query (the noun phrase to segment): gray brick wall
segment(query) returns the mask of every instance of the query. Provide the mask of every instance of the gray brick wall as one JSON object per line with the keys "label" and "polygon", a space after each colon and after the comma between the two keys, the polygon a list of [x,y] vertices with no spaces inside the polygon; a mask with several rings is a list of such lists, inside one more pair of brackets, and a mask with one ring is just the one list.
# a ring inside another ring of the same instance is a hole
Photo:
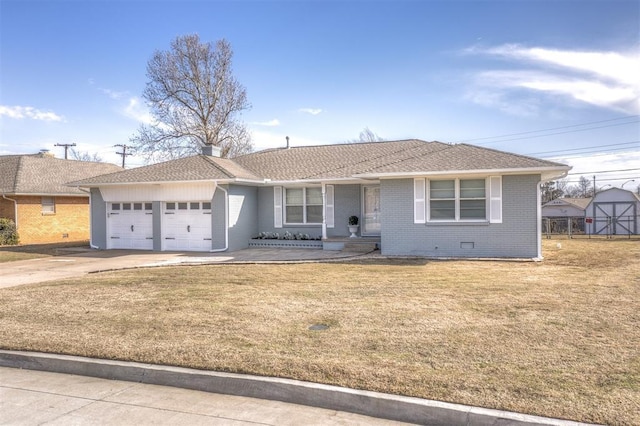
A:
{"label": "gray brick wall", "polygon": [[[327,228],[327,234],[329,237],[338,236],[348,236],[348,217],[352,215],[361,216],[361,194],[360,190],[361,186],[357,185],[334,185],[334,202],[335,207],[334,218],[335,224],[334,228]],[[260,187],[258,190],[258,204],[257,208],[258,216],[258,221],[257,232],[277,232],[281,234],[288,231],[292,233],[305,233],[314,238],[322,235],[322,229],[321,225],[290,226],[283,225],[283,228],[274,228],[274,214],[273,195],[274,191],[273,187]]]}
{"label": "gray brick wall", "polygon": [[98,188],[90,188],[91,230],[90,228],[91,236],[91,242],[93,246],[102,249],[107,249],[107,244],[106,228],[107,224],[106,209],[107,207],[100,191]]}
{"label": "gray brick wall", "polygon": [[238,185],[231,185],[229,188],[229,250],[232,251],[243,249],[248,247],[248,243],[250,238],[258,233],[258,224],[256,221],[258,205],[258,188]]}
{"label": "gray brick wall", "polygon": [[382,234],[381,239],[382,253],[386,255],[405,255],[447,257],[515,257],[529,258],[537,256],[537,204],[536,187],[540,179],[539,175],[503,176],[503,224],[466,224],[462,223],[450,224],[435,223],[413,224],[413,179],[382,180],[381,185]]}

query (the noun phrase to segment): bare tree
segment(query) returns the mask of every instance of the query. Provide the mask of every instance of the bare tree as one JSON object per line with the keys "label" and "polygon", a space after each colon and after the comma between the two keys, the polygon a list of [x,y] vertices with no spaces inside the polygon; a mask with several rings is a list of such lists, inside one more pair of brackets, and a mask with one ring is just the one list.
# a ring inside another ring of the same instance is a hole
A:
{"label": "bare tree", "polygon": [[592,196],[592,182],[587,177],[581,176],[577,184],[568,187],[566,191],[567,195],[573,198],[586,198]]}
{"label": "bare tree", "polygon": [[229,157],[252,151],[252,146],[249,132],[239,117],[242,111],[249,108],[245,88],[232,76],[232,50],[228,41],[219,39],[213,47],[210,43],[202,43],[198,35],[179,36],[172,42],[168,51],[156,51],[147,64],[147,75],[149,79],[143,94],[154,120],[153,124],[141,126],[137,134],[130,139],[136,152],[150,161],[173,159],[200,153],[202,146],[211,145],[220,147],[222,157]]}
{"label": "bare tree", "polygon": [[559,181],[551,181],[545,183],[541,185],[541,203],[544,204],[561,197],[564,195],[564,190],[559,189]]}
{"label": "bare tree", "polygon": [[359,138],[347,141],[347,143],[373,142],[378,142],[386,140],[381,137],[366,126],[359,134]]}
{"label": "bare tree", "polygon": [[103,159],[96,153],[91,154],[87,151],[78,151],[71,147],[70,150],[71,158],[75,160],[93,162],[103,162]]}

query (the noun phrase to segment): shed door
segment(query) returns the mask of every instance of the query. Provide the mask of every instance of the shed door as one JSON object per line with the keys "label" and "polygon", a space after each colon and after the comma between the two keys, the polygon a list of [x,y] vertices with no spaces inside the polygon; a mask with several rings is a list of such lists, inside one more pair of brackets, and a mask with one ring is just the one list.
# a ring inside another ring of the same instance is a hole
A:
{"label": "shed door", "polygon": [[153,250],[153,224],[152,203],[134,202],[114,202],[108,204],[108,234],[107,249],[128,249]]}
{"label": "shed door", "polygon": [[211,206],[211,202],[194,201],[192,202],[165,202],[163,208],[163,250],[182,251],[208,251],[212,249]]}

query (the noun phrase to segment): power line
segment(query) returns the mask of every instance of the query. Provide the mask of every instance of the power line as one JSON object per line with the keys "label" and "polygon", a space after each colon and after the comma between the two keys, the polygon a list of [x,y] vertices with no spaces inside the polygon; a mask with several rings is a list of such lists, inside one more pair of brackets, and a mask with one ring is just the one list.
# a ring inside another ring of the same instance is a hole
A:
{"label": "power line", "polygon": [[[548,159],[561,159],[566,160],[576,158],[580,158],[585,156],[585,154],[592,154],[591,157],[607,155],[613,155],[614,151],[620,151],[634,153],[639,152],[635,150],[630,150],[626,147],[624,148],[617,148],[611,149],[607,151],[597,151],[585,152],[577,154],[567,155],[560,155],[545,157],[541,157]],[[619,155],[622,153],[618,152],[615,155]]]}
{"label": "power line", "polygon": [[640,170],[640,168],[632,168],[630,169],[620,169],[616,170],[600,171],[592,171],[577,173],[568,173],[568,175],[572,175],[589,174],[608,173],[618,172],[635,171]]}
{"label": "power line", "polygon": [[[480,138],[470,139],[457,142],[459,143],[470,142],[475,141],[491,139],[497,139],[506,137],[517,136],[528,134],[545,132],[565,129],[579,127],[608,122],[640,117],[640,115],[632,115],[605,120],[596,121],[573,125],[557,127],[553,128],[538,130],[523,132],[509,134],[494,136]],[[619,125],[632,124],[640,121],[633,121],[633,122],[617,124],[615,125]],[[595,128],[601,128],[600,126]],[[582,131],[581,129],[576,131]],[[608,126],[602,126],[605,127],[610,127]],[[591,130],[589,129],[583,129],[586,130]],[[543,136],[548,136],[546,135],[540,135]]]}
{"label": "power line", "polygon": [[630,142],[600,145],[584,147],[580,148],[568,149],[558,150],[539,152],[529,153],[523,155],[538,155],[554,153],[570,152],[575,151],[579,151],[596,148],[600,148],[616,146],[629,145],[640,143],[640,141],[634,141]]}
{"label": "power line", "polygon": [[487,142],[482,143],[478,143],[475,145],[484,145],[498,143],[513,141],[528,139],[550,136],[571,133],[592,130],[623,125],[636,123],[640,123],[640,119],[636,121],[627,123],[613,124],[604,126],[590,127],[591,128],[573,130],[561,132],[550,133],[539,135],[529,136],[518,138],[506,139]]}

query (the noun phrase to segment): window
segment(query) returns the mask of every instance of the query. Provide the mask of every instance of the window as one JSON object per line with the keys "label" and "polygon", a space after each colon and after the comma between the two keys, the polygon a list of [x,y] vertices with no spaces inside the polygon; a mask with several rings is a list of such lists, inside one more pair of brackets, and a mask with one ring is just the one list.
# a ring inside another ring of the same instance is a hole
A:
{"label": "window", "polygon": [[42,214],[55,214],[55,201],[54,197],[42,197],[41,200],[41,210]]}
{"label": "window", "polygon": [[448,180],[433,180],[429,181],[429,208],[429,221],[484,221],[487,217],[486,190],[486,179],[450,179]]}
{"label": "window", "polygon": [[319,187],[309,187],[305,188],[286,188],[284,198],[285,222],[291,224],[321,224],[323,217],[323,204],[322,189]]}

